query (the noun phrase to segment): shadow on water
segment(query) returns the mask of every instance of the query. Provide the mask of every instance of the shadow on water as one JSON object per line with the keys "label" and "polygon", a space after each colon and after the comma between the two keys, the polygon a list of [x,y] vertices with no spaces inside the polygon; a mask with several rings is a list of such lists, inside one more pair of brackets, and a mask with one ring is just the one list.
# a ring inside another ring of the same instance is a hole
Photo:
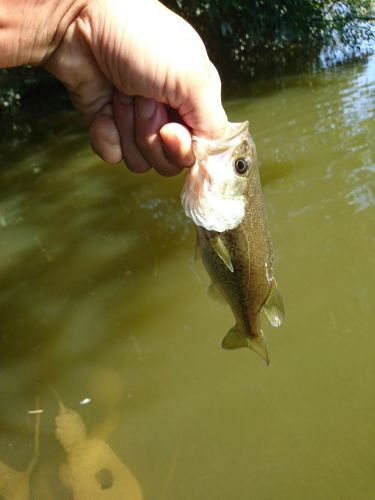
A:
{"label": "shadow on water", "polygon": [[[182,180],[169,182],[174,186],[170,196],[161,195],[153,186],[152,174],[140,182],[130,175],[124,173],[124,166],[104,167],[82,146],[86,142],[80,133],[44,143],[41,152],[29,153],[21,160],[22,153],[18,152],[15,166],[9,164],[2,172],[3,194],[0,211],[3,240],[1,273],[3,286],[0,296],[2,322],[1,327],[1,340],[8,348],[1,351],[2,362],[11,362],[13,356],[26,355],[42,343],[55,342],[59,332],[66,330],[73,320],[72,309],[76,309],[79,316],[93,297],[103,296],[102,307],[111,309],[113,297],[120,291],[121,300],[134,301],[133,283],[142,275],[157,273],[154,255],[167,259],[188,236],[189,225],[180,212],[177,186]],[[104,178],[95,180],[102,169],[108,169]],[[27,335],[28,325],[34,325],[34,336]],[[86,178],[92,174],[88,186]]]}
{"label": "shadow on water", "polygon": [[[182,180],[162,180],[166,189],[160,192],[156,175],[141,179],[126,172],[123,165],[113,167],[103,166],[88,149],[87,139],[81,128],[68,124],[63,133],[45,138],[39,143],[21,148],[2,164],[0,173],[2,194],[0,205],[1,255],[0,273],[2,285],[0,293],[0,355],[2,379],[0,394],[1,405],[0,428],[6,431],[0,440],[0,449],[6,460],[0,469],[10,480],[3,484],[0,480],[0,493],[10,500],[12,491],[20,499],[29,497],[18,490],[28,487],[30,473],[25,469],[26,459],[31,453],[30,422],[27,411],[33,408],[32,399],[38,380],[52,381],[64,379],[60,386],[68,386],[70,399],[77,400],[88,385],[88,381],[107,361],[96,360],[108,345],[119,345],[122,361],[126,360],[126,350],[130,347],[132,358],[136,352],[137,363],[144,358],[141,335],[143,326],[159,316],[164,300],[162,291],[151,299],[144,298],[143,288],[162,279],[164,262],[181,254],[181,243],[188,239],[191,228],[179,205],[179,186]],[[36,484],[45,483],[45,475],[51,491],[40,498],[65,498],[55,470],[63,459],[62,451],[53,440],[55,408],[50,398],[44,397],[44,403],[43,446],[54,457],[48,462],[43,458],[38,468]],[[64,481],[71,488],[77,488],[73,498],[99,498],[92,489]],[[98,472],[97,481],[104,490],[110,490],[112,477],[105,466]],[[112,456],[108,446],[102,443],[99,454]],[[186,255],[187,261],[193,253],[193,243],[188,241]],[[174,300],[183,300],[183,289],[174,292]],[[148,398],[150,403],[162,389],[155,388]],[[9,439],[17,453],[9,453],[7,446]],[[129,494],[128,500],[141,498],[139,493]],[[96,396],[94,407],[95,419],[99,413]],[[107,498],[120,498],[114,489]],[[138,331],[137,336],[130,325],[135,325]],[[23,398],[25,402],[20,406],[16,403]],[[95,445],[87,441],[87,449]],[[76,379],[75,388],[69,382]]]}

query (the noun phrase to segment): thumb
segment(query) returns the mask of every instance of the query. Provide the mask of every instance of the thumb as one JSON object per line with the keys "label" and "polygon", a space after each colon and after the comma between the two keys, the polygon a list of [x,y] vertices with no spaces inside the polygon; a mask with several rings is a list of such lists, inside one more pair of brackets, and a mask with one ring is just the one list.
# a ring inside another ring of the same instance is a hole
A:
{"label": "thumb", "polygon": [[166,124],[160,129],[159,134],[162,140],[162,142],[164,153],[171,163],[180,167],[187,167],[192,166],[195,160],[192,150],[191,137],[190,131],[182,124],[172,122]]}
{"label": "thumb", "polygon": [[221,100],[221,81],[218,73],[213,64],[209,61],[207,74],[201,73],[198,78],[195,76],[194,80],[191,84],[191,88],[187,99],[182,104],[178,111],[184,122],[191,130],[193,135],[201,136],[210,139],[216,139],[222,136],[227,126],[228,119]]}

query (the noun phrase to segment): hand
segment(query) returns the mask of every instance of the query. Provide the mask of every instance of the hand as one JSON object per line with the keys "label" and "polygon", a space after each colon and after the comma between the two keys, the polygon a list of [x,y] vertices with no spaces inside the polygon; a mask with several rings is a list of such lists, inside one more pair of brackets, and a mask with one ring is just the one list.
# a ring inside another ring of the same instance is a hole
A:
{"label": "hand", "polygon": [[[227,120],[221,101],[221,83],[216,70],[209,60],[204,46],[198,35],[189,24],[155,0],[92,0],[87,3],[67,29],[57,48],[46,62],[47,69],[63,82],[69,91],[74,103],[89,124],[92,147],[106,162],[114,163],[124,159],[129,169],[135,172],[145,172],[153,166],[161,175],[173,175],[194,163],[194,157],[191,150],[191,133],[210,138],[218,138],[225,128]],[[180,120],[171,119],[172,109]]]}

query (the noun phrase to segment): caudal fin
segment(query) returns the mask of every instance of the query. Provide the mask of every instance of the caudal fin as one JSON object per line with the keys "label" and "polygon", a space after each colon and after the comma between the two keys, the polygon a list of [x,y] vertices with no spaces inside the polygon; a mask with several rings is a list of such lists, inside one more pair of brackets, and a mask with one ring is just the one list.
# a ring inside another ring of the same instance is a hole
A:
{"label": "caudal fin", "polygon": [[222,347],[229,350],[236,349],[244,347],[248,347],[254,351],[269,365],[269,357],[265,337],[262,331],[259,336],[255,337],[251,337],[247,336],[240,330],[235,326],[228,333],[222,342]]}

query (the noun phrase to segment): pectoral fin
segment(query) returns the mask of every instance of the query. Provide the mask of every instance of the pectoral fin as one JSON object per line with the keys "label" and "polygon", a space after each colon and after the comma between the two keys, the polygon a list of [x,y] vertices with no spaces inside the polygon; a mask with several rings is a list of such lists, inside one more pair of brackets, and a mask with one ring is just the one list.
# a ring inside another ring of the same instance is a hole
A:
{"label": "pectoral fin", "polygon": [[240,330],[235,325],[228,333],[222,342],[222,347],[225,349],[236,349],[244,347],[248,347],[254,351],[269,365],[269,359],[267,347],[265,338],[263,332],[257,337],[251,337],[247,336]]}
{"label": "pectoral fin", "polygon": [[283,301],[277,286],[275,279],[273,279],[270,292],[268,297],[263,307],[266,317],[270,321],[271,325],[275,327],[279,327],[282,323],[284,319],[285,315],[285,311]]}
{"label": "pectoral fin", "polygon": [[213,235],[212,234],[209,238],[211,245],[219,257],[221,259],[231,272],[234,272],[234,270],[230,255],[221,237],[217,234]]}

